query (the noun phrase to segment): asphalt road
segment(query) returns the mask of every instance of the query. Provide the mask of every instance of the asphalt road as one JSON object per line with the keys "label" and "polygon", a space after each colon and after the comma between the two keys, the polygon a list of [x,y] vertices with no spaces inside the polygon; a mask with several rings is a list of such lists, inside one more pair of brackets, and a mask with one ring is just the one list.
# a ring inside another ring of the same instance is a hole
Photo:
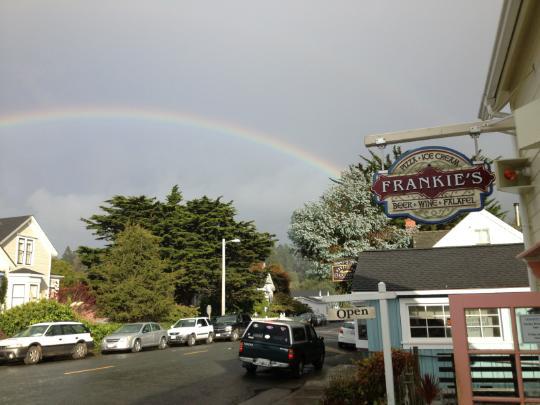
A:
{"label": "asphalt road", "polygon": [[238,360],[238,343],[218,342],[209,345],[201,344],[191,347],[181,346],[160,350],[148,350],[138,353],[124,353],[90,356],[83,360],[51,359],[34,366],[26,366],[22,364],[0,364],[0,403],[5,404],[200,404],[237,404],[271,388],[295,390],[311,378],[318,378],[331,366],[344,363],[349,364],[352,358],[360,358],[358,353],[337,349],[337,324],[316,329],[325,338],[327,353],[325,367],[319,372],[310,367],[306,369],[306,375],[300,379],[293,379],[288,372],[268,370],[258,372],[256,376],[248,376]]}

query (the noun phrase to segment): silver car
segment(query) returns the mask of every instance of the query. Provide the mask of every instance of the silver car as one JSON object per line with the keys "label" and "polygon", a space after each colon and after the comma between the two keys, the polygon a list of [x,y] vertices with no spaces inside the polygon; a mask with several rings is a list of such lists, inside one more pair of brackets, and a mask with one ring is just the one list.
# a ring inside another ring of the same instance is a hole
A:
{"label": "silver car", "polygon": [[107,336],[102,340],[101,349],[102,354],[112,351],[121,351],[130,350],[137,353],[146,347],[157,347],[164,350],[167,346],[167,331],[161,328],[158,323],[150,322],[143,322],[141,323],[135,323],[125,324],[113,333]]}

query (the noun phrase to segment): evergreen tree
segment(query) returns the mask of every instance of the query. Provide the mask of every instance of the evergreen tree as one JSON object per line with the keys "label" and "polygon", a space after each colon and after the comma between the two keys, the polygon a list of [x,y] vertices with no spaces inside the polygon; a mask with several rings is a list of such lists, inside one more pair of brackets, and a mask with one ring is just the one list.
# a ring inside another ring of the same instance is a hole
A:
{"label": "evergreen tree", "polygon": [[67,246],[63,254],[61,259],[68,263],[73,264],[77,255],[75,254],[77,253],[73,252],[69,246]]}
{"label": "evergreen tree", "polygon": [[[206,197],[184,202],[178,186],[174,186],[163,202],[144,196],[132,197],[116,196],[109,200],[100,208],[106,213],[93,215],[88,219],[83,219],[89,229],[93,231],[97,238],[109,242],[107,247],[99,249],[80,247],[77,251],[86,266],[95,267],[101,263],[104,254],[108,252],[119,234],[128,223],[139,224],[159,238],[160,242],[159,250],[161,258],[168,262],[163,272],[170,273],[174,280],[176,302],[189,305],[194,304],[204,306],[208,303],[219,306],[221,286],[221,247],[222,237],[227,240],[238,238],[243,242],[227,246],[227,290],[232,296],[226,300],[231,306],[250,310],[249,306],[256,298],[252,292],[259,282],[259,274],[248,272],[251,264],[266,259],[274,244],[273,235],[258,232],[252,222],[244,222],[235,220],[236,210],[232,203]],[[91,268],[88,277],[98,282],[102,276]]]}
{"label": "evergreen tree", "polygon": [[113,321],[126,322],[156,320],[165,319],[174,304],[173,295],[174,287],[172,277],[163,271],[168,265],[160,256],[159,239],[138,225],[124,225],[122,230],[116,235],[114,244],[106,253],[100,265],[93,269],[95,273],[99,275],[99,282],[92,284],[97,296],[97,305],[101,312]]}
{"label": "evergreen tree", "polygon": [[289,236],[300,254],[305,257],[317,263],[317,274],[322,278],[329,278],[330,263],[336,260],[346,258],[356,258],[360,252],[369,249],[385,249],[404,248],[409,245],[410,235],[406,231],[395,226],[389,220],[372,201],[370,185],[366,180],[364,172],[357,167],[352,166],[343,172],[338,182],[325,192],[318,202],[305,204],[303,208],[296,210],[292,215]]}

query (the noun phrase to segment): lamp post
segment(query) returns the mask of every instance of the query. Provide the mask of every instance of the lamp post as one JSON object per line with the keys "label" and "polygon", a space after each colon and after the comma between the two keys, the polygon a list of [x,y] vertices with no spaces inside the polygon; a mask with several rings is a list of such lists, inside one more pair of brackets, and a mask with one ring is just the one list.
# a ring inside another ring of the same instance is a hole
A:
{"label": "lamp post", "polygon": [[225,258],[226,244],[229,243],[240,243],[240,239],[237,238],[227,241],[223,237],[222,242],[222,286],[221,307],[221,315],[225,315]]}

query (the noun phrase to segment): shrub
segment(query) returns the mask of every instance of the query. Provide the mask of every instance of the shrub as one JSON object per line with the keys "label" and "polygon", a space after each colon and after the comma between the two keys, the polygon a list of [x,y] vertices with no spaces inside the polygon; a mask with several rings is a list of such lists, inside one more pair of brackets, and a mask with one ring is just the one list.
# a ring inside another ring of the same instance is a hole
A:
{"label": "shrub", "polygon": [[361,404],[358,384],[354,375],[339,375],[331,378],[328,386],[324,392],[322,402],[323,405],[352,405]]}
{"label": "shrub", "polygon": [[184,318],[195,317],[199,315],[199,311],[197,307],[178,304],[175,304],[171,309],[169,315],[164,319],[162,321],[165,325],[169,326],[174,323],[179,319]]}
{"label": "shrub", "polygon": [[420,383],[417,391],[420,397],[424,400],[426,404],[430,404],[436,399],[440,392],[439,382],[437,378],[429,374],[424,374],[424,376],[420,379]]}
{"label": "shrub", "polygon": [[114,323],[93,323],[82,321],[90,331],[92,336],[94,340],[94,347],[96,351],[99,350],[101,343],[103,339],[106,335],[110,334],[119,328],[122,324]]}
{"label": "shrub", "polygon": [[73,310],[67,305],[56,302],[58,301],[44,299],[39,301],[35,301],[20,305],[3,312],[0,315],[0,329],[6,336],[11,336],[26,327],[32,324],[42,322],[78,320]]}
{"label": "shrub", "polygon": [[[384,358],[382,352],[376,352],[369,357],[358,362],[358,367],[356,376],[360,391],[361,404],[373,404],[378,402],[384,400],[386,392],[385,383]],[[392,350],[392,360],[394,380],[394,384],[396,388],[396,393],[399,385],[399,378],[407,366],[413,364],[414,356],[410,353],[398,350]]]}

